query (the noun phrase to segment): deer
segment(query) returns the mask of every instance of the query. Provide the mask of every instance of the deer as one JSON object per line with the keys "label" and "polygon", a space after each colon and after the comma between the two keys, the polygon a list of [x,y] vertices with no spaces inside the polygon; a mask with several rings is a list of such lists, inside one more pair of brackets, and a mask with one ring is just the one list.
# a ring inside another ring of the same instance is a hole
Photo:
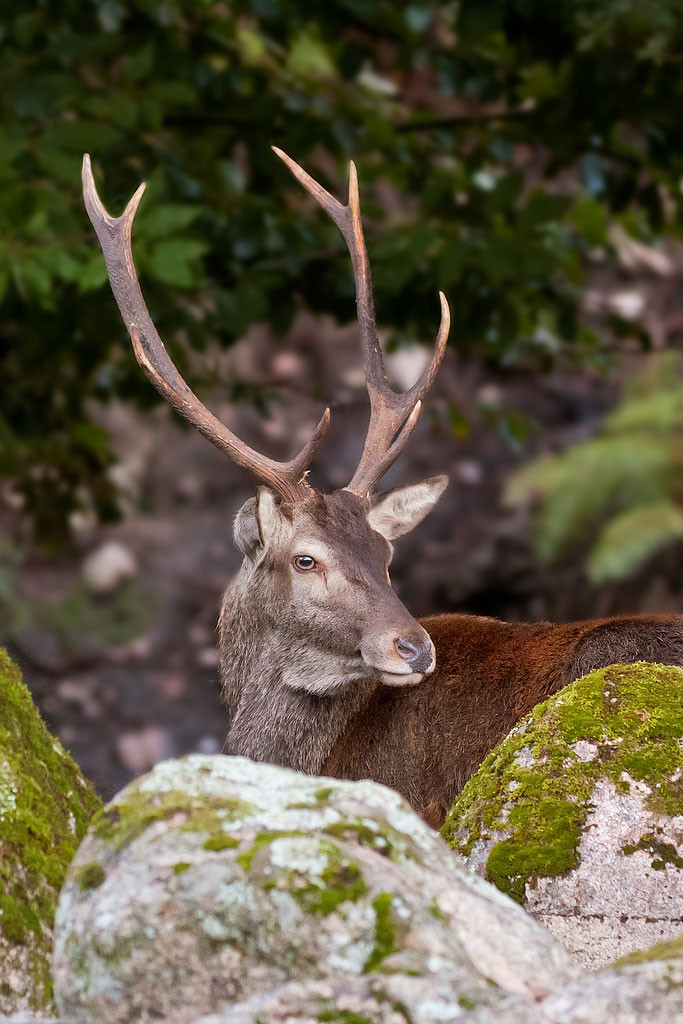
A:
{"label": "deer", "polygon": [[375,494],[378,483],[403,451],[445,354],[450,326],[449,305],[440,292],[441,318],[433,354],[422,376],[405,392],[396,392],[387,381],[375,317],[371,276],[361,220],[358,180],[354,162],[350,163],[347,204],[341,203],[283,151],[272,149],[340,229],[351,257],[370,416],[360,460],[349,485],[327,494],[313,488],[306,477],[331,419],[327,408],[304,447],[288,461],[277,461],[249,447],[206,408],[183,380],[167,352],[145,304],[132,257],[132,223],[145,186],[141,184],[119,218],[110,217],[98,196],[88,154],[83,159],[83,192],[86,209],[101,245],[112,290],[139,364],[159,393],[214,445],[258,480],[257,489],[234,516],[234,540],[244,559],[224,594],[219,617],[219,672],[229,723],[224,752],[334,779],[372,779],[399,791],[430,826],[438,828],[459,792],[491,750],[534,706],[589,671],[618,662],[647,661],[683,665],[683,615],[637,614],[568,623],[510,623],[483,616],[449,613],[416,620],[393,590],[389,572],[394,541],[417,526],[435,506],[448,482],[443,475]]}

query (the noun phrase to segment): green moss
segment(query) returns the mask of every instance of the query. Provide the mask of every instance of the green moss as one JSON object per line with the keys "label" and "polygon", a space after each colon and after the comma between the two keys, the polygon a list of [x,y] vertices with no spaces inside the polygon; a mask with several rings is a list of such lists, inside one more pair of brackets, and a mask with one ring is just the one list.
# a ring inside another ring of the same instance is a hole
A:
{"label": "green moss", "polygon": [[353,842],[370,848],[384,855],[393,861],[399,863],[403,863],[409,860],[420,860],[420,850],[410,837],[394,829],[385,821],[377,820],[372,822],[372,826],[367,823],[373,819],[363,819],[357,818],[335,823],[325,826],[323,832],[336,838],[347,839]]}
{"label": "green moss", "polygon": [[322,1011],[317,1014],[317,1020],[321,1022],[335,1022],[335,1024],[373,1024],[372,1020],[366,1016],[347,1011],[335,1009]]}
{"label": "green moss", "polygon": [[[264,889],[287,891],[308,912],[323,917],[332,913],[342,904],[348,901],[355,902],[365,894],[366,886],[361,870],[337,845],[327,840],[320,840],[315,850],[311,849],[311,854],[315,854],[321,866],[318,874],[314,870],[300,871],[295,867],[282,868],[270,861],[262,874]],[[253,868],[253,859],[257,852],[281,838],[288,838],[294,835],[301,836],[302,832],[267,835],[267,842],[256,842],[257,849],[250,851],[249,868]]]}
{"label": "green moss", "polygon": [[327,802],[334,791],[334,787],[325,787],[320,789],[319,789],[314,793],[315,799],[319,802]]}
{"label": "green moss", "polygon": [[[33,983],[29,1001],[34,1009],[51,1009],[51,985],[49,975],[49,957],[56,900],[69,864],[92,816],[101,805],[93,789],[84,779],[75,763],[44,725],[17,668],[0,648],[0,934],[13,945],[23,945],[29,960]],[[0,977],[7,974],[11,964],[11,950],[0,955]],[[0,1012],[13,1010],[13,1005],[0,994]]]}
{"label": "green moss", "polygon": [[[639,663],[598,669],[542,703],[493,750],[466,786],[447,817],[441,832],[447,843],[467,857],[478,840],[503,828],[511,835],[491,848],[486,867],[486,877],[519,902],[523,902],[526,886],[542,876],[556,875],[577,866],[580,840],[591,805],[591,796],[598,778],[607,778],[625,792],[630,788],[624,774],[651,787],[647,803],[652,812],[673,815],[683,813],[683,751],[680,746],[680,711],[683,701],[683,670],[675,667]],[[594,744],[598,753],[594,760],[580,761],[571,745],[581,740]],[[662,866],[672,861],[661,855]],[[526,756],[534,762],[525,767]]]}
{"label": "green moss", "polygon": [[443,923],[448,923],[450,919],[448,917],[440,908],[436,898],[432,898],[430,901],[429,908],[430,913],[433,918]]}
{"label": "green moss", "polygon": [[322,841],[319,846],[319,854],[326,859],[327,865],[321,873],[320,881],[309,879],[307,884],[302,886],[298,884],[290,885],[289,891],[308,911],[322,917],[326,916],[335,911],[343,903],[348,901],[355,902],[367,892],[365,882],[359,866],[343,855],[339,848],[333,843]]}
{"label": "green moss", "polygon": [[658,840],[654,835],[646,834],[641,837],[638,843],[634,845],[628,844],[622,848],[622,852],[627,856],[631,855],[639,850],[643,851],[651,855],[651,867],[656,870],[665,870],[667,863],[679,868],[683,868],[683,857],[679,856],[675,845]]}
{"label": "green moss", "polygon": [[190,869],[191,865],[189,862],[179,862],[174,865],[173,869],[174,875],[179,875],[183,874]]}
{"label": "green moss", "polygon": [[393,911],[393,894],[389,892],[383,892],[376,897],[372,905],[375,912],[375,942],[373,950],[364,965],[363,972],[370,973],[377,970],[383,961],[387,957],[397,949],[397,933],[396,920]]}
{"label": "green moss", "polygon": [[211,851],[221,851],[239,846],[239,841],[231,836],[219,834],[209,837],[203,844],[203,849]]}
{"label": "green moss", "polygon": [[93,831],[97,838],[116,851],[122,850],[137,838],[154,822],[171,819],[183,821],[179,826],[180,831],[203,832],[220,835],[225,825],[253,813],[255,807],[247,802],[236,798],[189,794],[182,790],[157,793],[149,793],[139,790],[134,783],[127,788],[123,799],[107,806],[93,822]]}
{"label": "green moss", "polygon": [[263,847],[268,845],[277,839],[287,837],[302,836],[306,834],[301,830],[270,831],[266,830],[258,834],[255,838],[250,848],[237,857],[237,861],[245,872],[249,873],[255,856]]}
{"label": "green moss", "polygon": [[91,862],[81,866],[73,873],[73,879],[79,889],[84,890],[97,888],[105,881],[106,874],[102,866],[96,862]]}
{"label": "green moss", "polygon": [[476,1009],[476,1002],[468,996],[460,994],[457,1000],[459,1006],[467,1010],[472,1010]]}
{"label": "green moss", "polygon": [[620,958],[615,962],[614,966],[623,966],[659,960],[678,959],[683,959],[683,934],[673,939],[660,942],[645,950],[634,951]]}

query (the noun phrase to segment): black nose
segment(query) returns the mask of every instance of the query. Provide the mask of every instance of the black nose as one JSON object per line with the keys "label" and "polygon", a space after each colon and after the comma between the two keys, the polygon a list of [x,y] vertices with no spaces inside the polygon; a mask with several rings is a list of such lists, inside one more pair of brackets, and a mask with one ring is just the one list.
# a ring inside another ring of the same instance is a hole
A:
{"label": "black nose", "polygon": [[432,661],[432,654],[431,645],[428,639],[417,643],[405,638],[399,638],[395,640],[395,647],[399,656],[413,668],[417,672],[426,672],[430,666]]}

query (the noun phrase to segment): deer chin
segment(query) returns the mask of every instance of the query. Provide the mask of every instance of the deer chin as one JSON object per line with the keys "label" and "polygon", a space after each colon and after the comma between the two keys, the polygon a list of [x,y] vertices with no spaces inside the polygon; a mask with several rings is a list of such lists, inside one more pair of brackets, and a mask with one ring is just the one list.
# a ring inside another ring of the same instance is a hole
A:
{"label": "deer chin", "polygon": [[399,662],[397,658],[392,661],[388,659],[389,666],[385,660],[384,665],[372,664],[369,660],[365,662],[373,677],[385,685],[395,687],[401,687],[416,686],[435,670],[436,662],[435,655],[432,644],[432,660],[424,671],[412,671],[410,664],[405,662]]}
{"label": "deer chin", "polygon": [[394,687],[405,687],[417,685],[423,680],[428,673],[420,673],[414,672],[406,673],[386,671],[380,671],[377,677],[382,684]]}

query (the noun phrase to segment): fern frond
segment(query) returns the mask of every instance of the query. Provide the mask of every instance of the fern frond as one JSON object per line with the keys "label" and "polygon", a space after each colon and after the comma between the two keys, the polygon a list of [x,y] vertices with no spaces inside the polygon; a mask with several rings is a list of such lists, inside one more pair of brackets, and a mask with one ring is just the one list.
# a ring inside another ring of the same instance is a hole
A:
{"label": "fern frond", "polygon": [[588,562],[588,572],[591,582],[597,583],[624,578],[641,568],[655,553],[664,547],[683,538],[683,511],[671,502],[661,502],[629,509],[610,521],[604,528],[591,552]]}

